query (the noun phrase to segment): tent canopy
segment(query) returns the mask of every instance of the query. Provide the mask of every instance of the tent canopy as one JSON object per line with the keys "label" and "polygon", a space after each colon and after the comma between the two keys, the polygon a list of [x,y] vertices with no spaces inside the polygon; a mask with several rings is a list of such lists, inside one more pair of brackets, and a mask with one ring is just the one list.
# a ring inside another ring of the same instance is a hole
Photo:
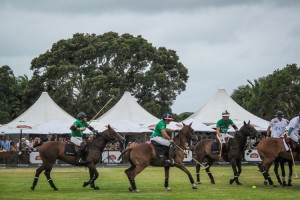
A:
{"label": "tent canopy", "polygon": [[55,120],[64,121],[71,124],[75,121],[75,118],[70,115],[57,105],[48,94],[47,92],[42,92],[41,96],[39,98],[34,104],[18,117],[8,124],[9,127],[11,123],[15,123],[20,121],[24,121],[34,126],[50,121]]}
{"label": "tent canopy", "polygon": [[137,103],[136,99],[128,92],[125,92],[121,99],[108,111],[97,119],[99,121],[103,123],[110,124],[114,123],[114,122],[126,120],[130,122],[144,126],[155,124],[159,121],[159,119],[152,115],[141,106]]}
{"label": "tent canopy", "polygon": [[243,108],[232,99],[228,94],[225,89],[218,89],[217,93],[215,95],[207,104],[202,107],[192,115],[185,120],[192,119],[201,122],[207,125],[211,125],[216,124],[217,121],[222,118],[222,114],[226,109],[230,114],[230,119],[232,119],[239,127],[243,125],[243,121],[249,122],[249,119],[251,124],[255,125],[261,129],[266,130],[268,126],[269,122],[254,115]]}

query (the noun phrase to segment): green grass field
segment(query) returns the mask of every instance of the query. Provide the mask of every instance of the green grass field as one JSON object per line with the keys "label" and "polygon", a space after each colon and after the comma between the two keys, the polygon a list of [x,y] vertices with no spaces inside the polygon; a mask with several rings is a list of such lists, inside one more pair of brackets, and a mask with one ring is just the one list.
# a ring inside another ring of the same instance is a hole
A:
{"label": "green grass field", "polygon": [[[20,168],[0,169],[0,200],[12,199],[16,200],[23,199],[49,199],[53,200],[58,199],[78,199],[82,200],[89,199],[106,199],[110,200],[119,199],[125,200],[130,199],[170,199],[174,200],[178,199],[182,200],[187,199],[216,199],[220,200],[229,199],[296,199],[300,197],[300,179],[293,179],[293,186],[286,188],[280,186],[272,187],[264,185],[262,176],[257,170],[257,166],[243,166],[243,172],[239,180],[244,184],[242,186],[232,185],[229,184],[229,179],[233,177],[231,167],[227,166],[214,166],[211,169],[216,181],[215,185],[210,184],[209,178],[204,171],[201,170],[202,184],[198,185],[198,190],[193,190],[186,175],[181,171],[176,168],[171,168],[170,175],[170,182],[171,192],[167,192],[164,188],[164,172],[162,168],[147,167],[136,179],[137,187],[141,190],[140,193],[131,193],[128,191],[129,183],[124,171],[127,168],[115,168],[101,167],[97,168],[100,175],[95,184],[100,187],[100,190],[92,190],[89,186],[85,188],[82,187],[83,182],[89,179],[88,170],[82,167],[66,168],[53,168],[52,173],[52,178],[59,191],[53,191],[42,173],[35,191],[30,190],[36,168]],[[188,167],[188,168],[195,178],[195,167]],[[276,181],[272,170],[273,181]],[[256,185],[256,189],[251,188],[252,185]]]}

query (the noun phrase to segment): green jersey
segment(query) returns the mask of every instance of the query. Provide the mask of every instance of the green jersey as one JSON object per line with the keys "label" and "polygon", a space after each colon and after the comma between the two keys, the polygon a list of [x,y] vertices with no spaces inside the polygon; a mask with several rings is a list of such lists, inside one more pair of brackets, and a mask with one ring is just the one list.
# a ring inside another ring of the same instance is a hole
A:
{"label": "green jersey", "polygon": [[151,135],[150,137],[152,138],[157,136],[160,137],[164,138],[165,137],[161,134],[161,130],[166,130],[166,123],[162,120],[158,122],[155,127],[154,131]]}
{"label": "green jersey", "polygon": [[[87,127],[88,125],[88,123],[87,122],[83,122],[80,120],[76,120],[73,125],[74,126],[78,128]],[[71,136],[74,137],[82,137],[83,135],[83,131],[76,130],[72,130]]]}
{"label": "green jersey", "polygon": [[227,133],[228,130],[230,125],[232,125],[235,123],[230,119],[228,119],[225,123],[224,119],[221,119],[217,122],[216,127],[219,128],[220,128],[220,133]]}

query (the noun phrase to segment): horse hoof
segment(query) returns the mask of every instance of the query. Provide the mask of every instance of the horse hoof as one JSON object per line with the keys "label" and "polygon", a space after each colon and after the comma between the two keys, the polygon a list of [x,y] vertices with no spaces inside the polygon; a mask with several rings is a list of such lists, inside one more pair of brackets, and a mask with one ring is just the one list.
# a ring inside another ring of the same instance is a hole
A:
{"label": "horse hoof", "polygon": [[132,191],[132,187],[129,187],[128,189],[131,193]]}
{"label": "horse hoof", "polygon": [[192,184],[192,189],[198,189],[196,184]]}
{"label": "horse hoof", "polygon": [[97,190],[101,189],[97,186],[96,186],[92,189]]}
{"label": "horse hoof", "polygon": [[268,185],[268,181],[264,181],[264,185]]}
{"label": "horse hoof", "polygon": [[197,184],[203,184],[201,182],[197,182]]}
{"label": "horse hoof", "polygon": [[235,179],[230,179],[229,183],[232,184],[233,184],[234,180]]}
{"label": "horse hoof", "polygon": [[237,185],[242,185],[242,183],[238,182],[237,181]]}
{"label": "horse hoof", "polygon": [[215,181],[211,181],[211,184],[215,184]]}
{"label": "horse hoof", "polygon": [[289,187],[290,187],[293,185],[291,184],[286,185]]}
{"label": "horse hoof", "polygon": [[141,191],[139,189],[135,189],[135,190],[130,191],[134,193],[139,193]]}
{"label": "horse hoof", "polygon": [[32,186],[31,189],[32,190],[34,190],[36,188]]}
{"label": "horse hoof", "polygon": [[54,188],[53,187],[54,191],[58,191],[58,188]]}
{"label": "horse hoof", "polygon": [[84,182],[83,187],[87,187],[85,186],[89,185],[89,182]]}
{"label": "horse hoof", "polygon": [[166,191],[171,191],[173,190],[169,187],[166,187]]}

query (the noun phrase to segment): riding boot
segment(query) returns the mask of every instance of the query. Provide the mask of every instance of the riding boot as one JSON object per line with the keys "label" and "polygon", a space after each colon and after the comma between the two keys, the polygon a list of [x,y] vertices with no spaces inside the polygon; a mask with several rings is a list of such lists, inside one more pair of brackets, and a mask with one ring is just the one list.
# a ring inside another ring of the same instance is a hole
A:
{"label": "riding boot", "polygon": [[174,163],[175,152],[176,148],[174,144],[173,146],[172,143],[169,147],[169,156],[167,160],[165,162],[169,165],[173,165]]}
{"label": "riding boot", "polygon": [[85,144],[82,143],[79,147],[77,153],[77,157],[76,162],[79,163],[85,163],[85,161],[83,161],[83,159],[81,157],[85,149]]}

